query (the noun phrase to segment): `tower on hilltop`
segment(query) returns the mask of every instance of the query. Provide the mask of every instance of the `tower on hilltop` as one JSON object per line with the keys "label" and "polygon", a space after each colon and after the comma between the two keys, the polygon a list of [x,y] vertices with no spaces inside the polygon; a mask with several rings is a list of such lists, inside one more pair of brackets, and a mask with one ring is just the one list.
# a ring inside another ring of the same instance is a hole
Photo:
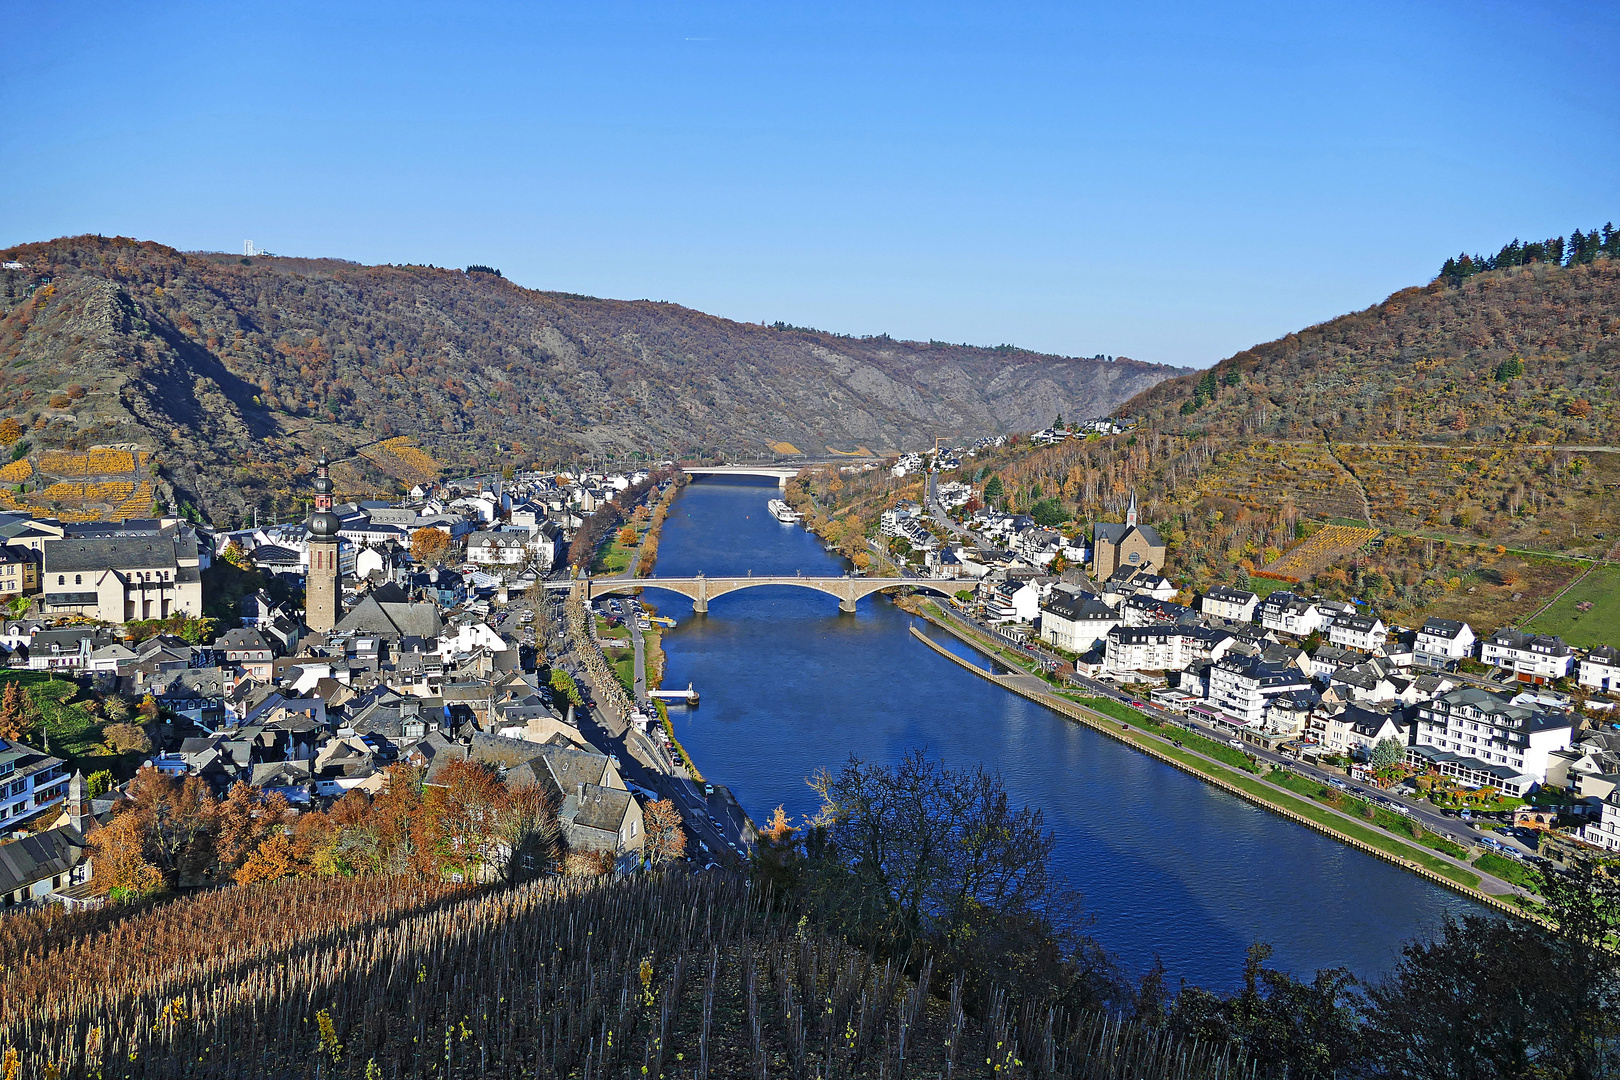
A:
{"label": "tower on hilltop", "polygon": [[338,551],[340,520],[332,511],[332,483],[328,474],[328,461],[324,449],[317,461],[314,482],[314,510],[307,522],[309,563],[306,584],[306,623],[312,632],[322,633],[331,631],[337,623],[339,614],[339,584]]}

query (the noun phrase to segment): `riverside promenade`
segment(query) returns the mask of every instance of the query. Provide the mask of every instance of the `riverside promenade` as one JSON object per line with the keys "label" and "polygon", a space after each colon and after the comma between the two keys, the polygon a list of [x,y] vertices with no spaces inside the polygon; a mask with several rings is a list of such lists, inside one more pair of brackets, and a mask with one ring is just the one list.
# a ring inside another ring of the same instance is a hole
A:
{"label": "riverside promenade", "polygon": [[[1025,673],[997,674],[944,648],[912,625],[910,634],[929,648],[980,677],[1242,799],[1471,898],[1505,914],[1540,920],[1512,899],[1530,895],[1516,886],[1442,853],[1419,848],[1371,824],[1336,809],[1314,803],[1262,777],[1243,774],[1172,739],[1089,708],[1056,693],[1044,679]],[[925,612],[921,617],[998,664],[1006,661],[992,648]]]}

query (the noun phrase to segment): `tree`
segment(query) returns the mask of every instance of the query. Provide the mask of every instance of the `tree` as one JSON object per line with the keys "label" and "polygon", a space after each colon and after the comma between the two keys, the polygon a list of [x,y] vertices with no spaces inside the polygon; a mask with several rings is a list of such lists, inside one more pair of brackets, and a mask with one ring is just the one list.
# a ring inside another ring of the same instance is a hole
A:
{"label": "tree", "polygon": [[559,667],[553,667],[550,674],[549,685],[571,705],[577,709],[583,705],[583,698],[573,677],[565,670]]}
{"label": "tree", "polygon": [[[500,861],[499,853],[492,851],[497,813],[505,801],[506,787],[492,766],[478,761],[452,760],[438,773],[436,783],[426,788],[421,807],[411,828],[421,867],[432,876],[470,882],[484,879],[484,868]],[[501,868],[496,864],[491,872],[498,874]]]}
{"label": "tree", "polygon": [[238,885],[246,885],[262,881],[271,881],[308,872],[308,865],[284,827],[277,829],[254,849],[233,876]]}
{"label": "tree", "polygon": [[1405,759],[1405,748],[1403,744],[1393,737],[1388,737],[1376,743],[1370,754],[1369,764],[1374,771],[1401,764]]}
{"label": "tree", "polygon": [[9,446],[15,443],[23,435],[23,426],[14,418],[9,417],[0,422],[0,443]]}
{"label": "tree", "polygon": [[661,868],[670,862],[685,857],[687,838],[679,811],[672,801],[666,799],[648,803],[644,809],[645,845],[647,858],[653,869]]}
{"label": "tree", "polygon": [[1198,988],[1183,989],[1175,998],[1164,1019],[1165,1026],[1182,1038],[1235,1043],[1258,1065],[1258,1075],[1313,1080],[1343,1075],[1346,1063],[1356,1060],[1363,1046],[1355,1008],[1356,979],[1345,969],[1323,969],[1309,983],[1264,966],[1272,951],[1269,944],[1252,944],[1245,962],[1243,988],[1227,999]]}
{"label": "tree", "polygon": [[626,525],[618,533],[616,539],[620,546],[625,547],[634,547],[637,543],[638,539],[638,535],[634,527]]}
{"label": "tree", "polygon": [[424,565],[442,562],[451,547],[451,538],[446,531],[431,526],[425,526],[412,532],[410,538],[409,550],[414,558]]}
{"label": "tree", "polygon": [[894,766],[869,766],[854,757],[836,774],[821,771],[811,781],[824,803],[804,840],[813,871],[807,877],[811,905],[845,932],[874,946],[903,954],[925,944],[940,959],[941,970],[963,972],[974,995],[983,995],[994,985],[1055,994],[1074,1007],[1097,1007],[1122,992],[1114,966],[1092,939],[1080,935],[1078,900],[1050,870],[1055,838],[1039,810],[1013,808],[1000,778],[980,768],[950,770],[914,751]]}
{"label": "tree", "polygon": [[986,501],[998,500],[1004,495],[1004,486],[999,476],[993,474],[985,483],[983,491]]}
{"label": "tree", "polygon": [[22,691],[19,682],[9,681],[0,700],[0,737],[9,741],[26,742],[33,730],[32,706]]}
{"label": "tree", "polygon": [[547,792],[536,784],[527,784],[514,789],[503,787],[495,796],[492,836],[495,842],[493,853],[497,860],[496,870],[500,878],[507,883],[516,883],[536,877],[555,861],[560,832],[555,803]]}
{"label": "tree", "polygon": [[98,770],[87,776],[87,786],[89,795],[93,798],[102,796],[109,792],[114,784],[113,774],[107,770]]}
{"label": "tree", "polygon": [[116,901],[137,899],[163,891],[166,885],[163,873],[147,859],[145,830],[133,812],[123,812],[114,817],[107,825],[93,832],[88,840],[95,867],[94,886]]}
{"label": "tree", "polygon": [[221,553],[223,560],[240,570],[250,572],[254,569],[251,559],[245,549],[233,538],[227,544],[225,548]]}
{"label": "tree", "polygon": [[143,858],[159,871],[166,887],[174,888],[184,876],[200,873],[212,863],[217,806],[204,781],[194,775],[180,779],[168,776],[149,766],[139,769],[126,790],[130,802],[122,815],[133,815],[133,827],[141,833]]}
{"label": "tree", "polygon": [[116,755],[129,753],[146,754],[152,751],[152,743],[145,729],[135,724],[120,723],[108,725],[103,731],[103,741]]}
{"label": "tree", "polygon": [[276,792],[266,796],[239,779],[217,806],[215,830],[215,853],[221,869],[231,874],[241,868],[252,853],[274,832],[280,829],[289,807],[285,797]]}
{"label": "tree", "polygon": [[766,885],[783,893],[791,893],[801,886],[802,862],[798,845],[801,830],[791,826],[783,806],[779,804],[766,827],[758,832],[753,850],[754,872]]}

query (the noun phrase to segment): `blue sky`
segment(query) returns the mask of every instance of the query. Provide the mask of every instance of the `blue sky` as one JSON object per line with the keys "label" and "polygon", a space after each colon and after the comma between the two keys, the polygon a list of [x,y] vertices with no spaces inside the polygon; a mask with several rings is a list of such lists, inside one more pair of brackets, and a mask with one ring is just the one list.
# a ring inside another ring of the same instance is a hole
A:
{"label": "blue sky", "polygon": [[850,4],[26,5],[0,0],[0,52],[9,101],[0,120],[0,245],[84,232],[131,235],[190,249],[238,249],[246,237],[276,253],[443,265],[493,264],[522,285],[615,297],[666,299],[736,319],[795,322],[843,332],[1018,345],[1074,355],[1110,354],[1196,366],[1430,279],[1445,256],[1620,219],[1620,5],[1488,1],[1381,4]]}

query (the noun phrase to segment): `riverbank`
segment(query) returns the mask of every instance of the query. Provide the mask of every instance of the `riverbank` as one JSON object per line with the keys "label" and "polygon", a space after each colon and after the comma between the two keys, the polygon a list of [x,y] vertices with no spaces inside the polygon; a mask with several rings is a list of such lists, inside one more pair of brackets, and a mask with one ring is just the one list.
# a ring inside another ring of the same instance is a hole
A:
{"label": "riverbank", "polygon": [[[913,626],[912,635],[935,651],[989,681],[1244,800],[1508,914],[1526,918],[1537,917],[1503,896],[1517,895],[1516,887],[1442,854],[1423,850],[1336,810],[1311,803],[1264,778],[1245,775],[1188,748],[1174,746],[1175,740],[1104,714],[1055,693],[1042,679],[1028,674],[999,675],[961,657],[928,638]],[[925,611],[919,616],[981,653],[1001,663],[995,652]]]}

